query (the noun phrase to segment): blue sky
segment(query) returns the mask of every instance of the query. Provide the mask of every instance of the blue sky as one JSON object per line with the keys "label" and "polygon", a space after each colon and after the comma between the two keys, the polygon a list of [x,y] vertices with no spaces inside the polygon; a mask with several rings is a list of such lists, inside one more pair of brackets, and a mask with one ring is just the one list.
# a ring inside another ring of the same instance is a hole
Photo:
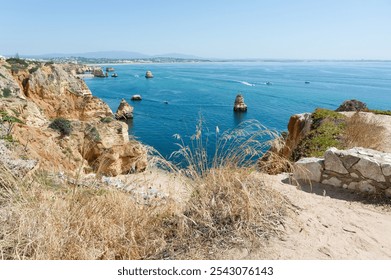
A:
{"label": "blue sky", "polygon": [[120,50],[133,51],[148,54],[181,53],[204,57],[227,58],[280,58],[303,59],[391,59],[391,0],[329,0],[325,1],[287,0],[153,0],[146,1],[100,0],[59,1],[37,0],[33,1],[23,0],[14,1],[0,0],[1,21],[0,30],[0,54],[16,54],[71,53],[97,51]]}

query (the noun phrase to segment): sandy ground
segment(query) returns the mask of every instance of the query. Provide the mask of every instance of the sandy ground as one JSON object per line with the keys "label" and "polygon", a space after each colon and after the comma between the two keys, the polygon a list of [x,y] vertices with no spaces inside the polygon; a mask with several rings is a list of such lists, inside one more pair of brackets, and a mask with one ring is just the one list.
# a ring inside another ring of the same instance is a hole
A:
{"label": "sandy ground", "polygon": [[266,180],[270,182],[274,188],[287,197],[293,206],[284,225],[284,233],[282,237],[271,240],[267,250],[262,252],[254,252],[242,258],[255,259],[260,258],[283,259],[332,259],[336,260],[343,259],[391,259],[391,205],[376,205],[368,202],[361,196],[342,189],[335,188],[320,184],[309,187],[304,186],[300,189],[282,181],[287,181],[286,176],[279,175],[277,176],[267,176]]}

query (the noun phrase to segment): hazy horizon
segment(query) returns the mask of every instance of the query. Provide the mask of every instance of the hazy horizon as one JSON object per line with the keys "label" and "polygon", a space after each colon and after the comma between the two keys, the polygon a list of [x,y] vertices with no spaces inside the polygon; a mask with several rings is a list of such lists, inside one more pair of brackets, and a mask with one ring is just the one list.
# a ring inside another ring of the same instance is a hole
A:
{"label": "hazy horizon", "polygon": [[235,1],[225,0],[206,1],[152,0],[147,2],[118,0],[112,3],[100,0],[72,1],[61,2],[57,1],[41,0],[33,1],[21,0],[17,2],[8,1],[1,4],[3,23],[0,27],[0,54],[5,55],[19,54],[24,55],[40,55],[54,53],[62,53],[67,54],[97,52],[109,50],[135,52],[151,56],[174,53],[203,58],[226,59],[275,59],[320,60],[391,60],[391,39],[388,28],[391,24],[391,1],[383,0],[366,1],[362,0],[332,0],[325,2],[302,0],[295,1],[281,0],[271,1],[253,0]]}

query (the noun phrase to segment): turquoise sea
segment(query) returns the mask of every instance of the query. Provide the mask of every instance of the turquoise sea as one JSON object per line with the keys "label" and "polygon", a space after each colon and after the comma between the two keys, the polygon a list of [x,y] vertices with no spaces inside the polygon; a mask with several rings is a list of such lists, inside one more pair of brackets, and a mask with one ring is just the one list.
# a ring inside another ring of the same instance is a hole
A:
{"label": "turquoise sea", "polygon": [[[187,139],[194,134],[196,125],[201,115],[212,136],[217,125],[220,131],[233,128],[243,121],[253,119],[257,120],[267,127],[281,131],[286,130],[289,117],[293,114],[312,111],[318,107],[335,109],[346,99],[357,99],[363,101],[371,108],[391,110],[391,62],[264,62],[234,63],[227,62],[223,63],[188,63],[109,65],[115,68],[118,77],[84,79],[94,95],[103,99],[115,111],[123,97],[134,107],[134,119],[129,123],[129,132],[145,144],[153,146],[164,156],[168,156],[177,149],[173,135],[178,134]],[[234,99],[238,92],[242,93],[249,110],[245,113],[233,113]],[[140,94],[144,100],[135,103],[129,99],[135,94]],[[146,79],[144,75],[147,70],[151,70],[154,75],[154,79]],[[214,137],[210,137],[212,147]],[[265,83],[270,81],[271,85]]]}

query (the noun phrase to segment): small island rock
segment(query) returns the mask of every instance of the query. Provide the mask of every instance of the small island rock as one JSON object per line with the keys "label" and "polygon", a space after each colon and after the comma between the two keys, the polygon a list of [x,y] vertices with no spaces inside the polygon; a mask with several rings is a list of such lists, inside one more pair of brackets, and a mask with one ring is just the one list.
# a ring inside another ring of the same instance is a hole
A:
{"label": "small island rock", "polygon": [[125,99],[122,99],[120,104],[115,114],[115,118],[118,120],[122,120],[131,119],[133,118],[133,107],[128,104]]}
{"label": "small island rock", "polygon": [[151,71],[147,71],[145,77],[149,79],[149,78],[153,78],[153,75]]}
{"label": "small island rock", "polygon": [[141,95],[133,95],[131,98],[132,101],[141,101],[142,99]]}
{"label": "small island rock", "polygon": [[244,99],[242,95],[240,94],[239,93],[236,97],[234,105],[234,111],[237,112],[246,112],[247,110],[247,106],[244,102]]}

